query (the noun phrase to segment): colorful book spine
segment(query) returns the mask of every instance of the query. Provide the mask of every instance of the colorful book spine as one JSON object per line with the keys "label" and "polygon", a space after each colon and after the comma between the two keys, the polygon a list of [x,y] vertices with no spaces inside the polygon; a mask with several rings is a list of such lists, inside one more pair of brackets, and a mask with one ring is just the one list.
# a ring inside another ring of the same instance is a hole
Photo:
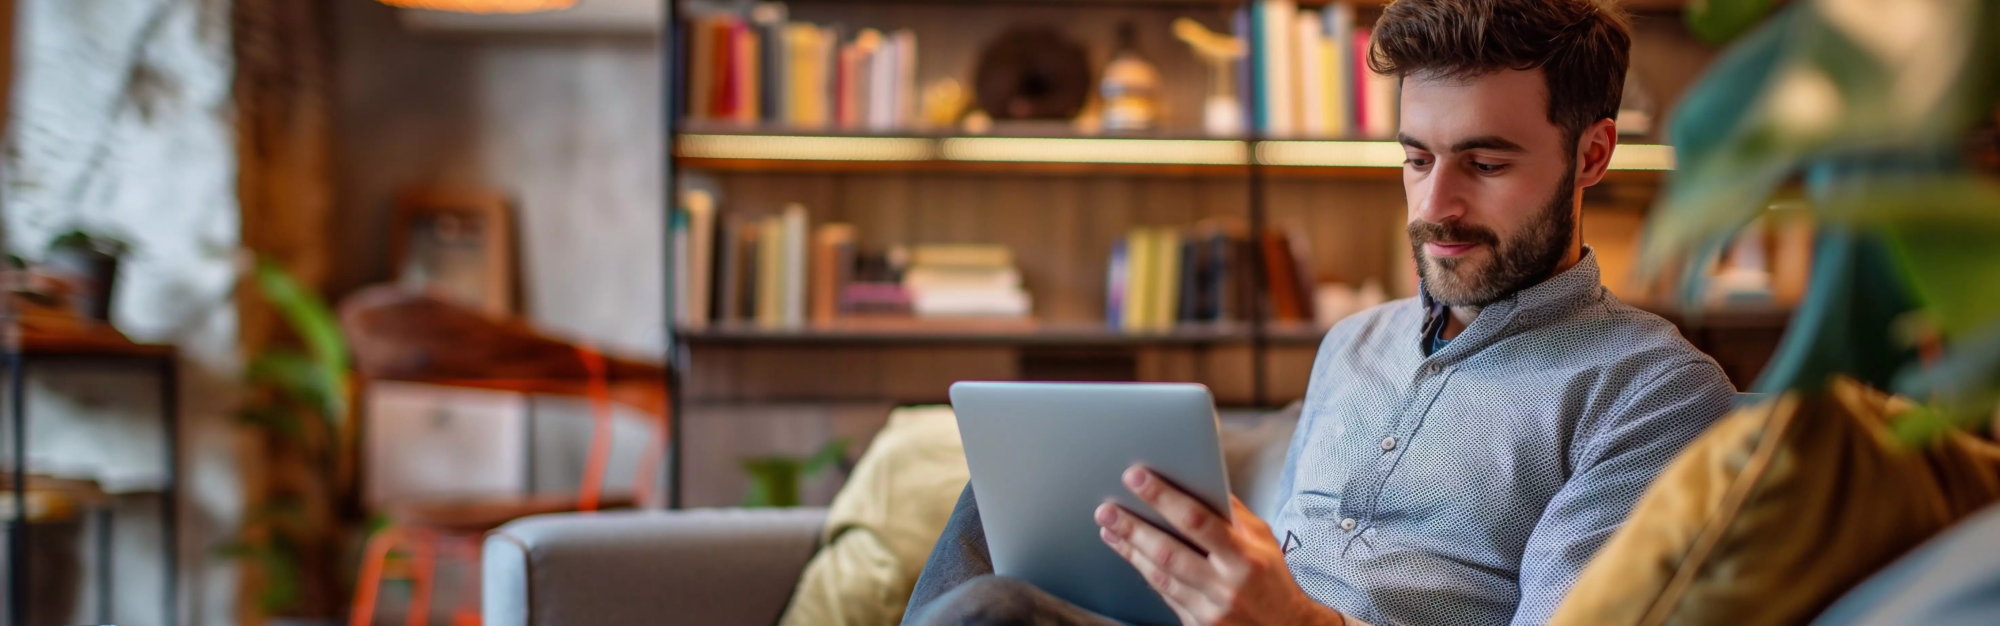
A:
{"label": "colorful book spine", "polygon": [[781,312],[782,325],[789,327],[798,327],[806,322],[807,303],[806,299],[808,230],[806,210],[802,205],[794,203],[786,206],[782,215],[782,277],[780,298],[783,305]]}
{"label": "colorful book spine", "polygon": [[1156,251],[1157,239],[1150,228],[1135,229],[1128,235],[1126,248],[1129,261],[1127,267],[1126,296],[1123,309],[1121,328],[1128,332],[1146,331],[1149,325],[1149,312],[1153,296],[1153,287],[1157,272],[1155,266],[1159,260]]}
{"label": "colorful book spine", "polygon": [[1106,282],[1106,308],[1105,319],[1112,328],[1122,328],[1124,323],[1124,312],[1127,300],[1129,255],[1128,253],[1129,237],[1114,242],[1109,258]]}
{"label": "colorful book spine", "polygon": [[1307,137],[1321,137],[1327,134],[1326,122],[1327,118],[1326,86],[1328,78],[1324,64],[1323,38],[1324,22],[1317,11],[1303,10],[1298,12],[1294,27],[1297,86],[1299,93],[1298,130]]}
{"label": "colorful book spine", "polygon": [[713,290],[713,264],[715,257],[715,206],[713,197],[708,191],[696,189],[687,192],[685,203],[687,218],[685,238],[687,254],[676,267],[677,271],[685,267],[686,295],[684,325],[691,328],[701,328],[707,326]]}

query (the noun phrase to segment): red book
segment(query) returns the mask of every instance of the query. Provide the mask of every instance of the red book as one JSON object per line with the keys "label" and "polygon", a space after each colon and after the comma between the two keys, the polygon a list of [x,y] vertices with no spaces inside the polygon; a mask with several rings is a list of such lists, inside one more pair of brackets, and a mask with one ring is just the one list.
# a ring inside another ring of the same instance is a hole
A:
{"label": "red book", "polygon": [[729,119],[735,115],[737,94],[739,90],[736,54],[736,30],[742,26],[729,19],[719,19],[715,23],[711,39],[713,52],[711,56],[715,64],[711,75],[715,78],[708,111],[710,118]]}
{"label": "red book", "polygon": [[1355,67],[1350,74],[1353,80],[1352,91],[1352,106],[1353,123],[1351,132],[1357,136],[1365,135],[1368,125],[1369,114],[1368,103],[1372,100],[1369,96],[1371,71],[1368,66],[1367,60],[1370,46],[1370,29],[1357,27],[1354,31],[1354,52],[1351,56]]}
{"label": "red book", "polygon": [[1278,321],[1300,321],[1304,319],[1301,295],[1298,291],[1297,265],[1290,251],[1286,236],[1278,231],[1267,231],[1260,234],[1263,267],[1265,271],[1265,287],[1269,295],[1273,318]]}

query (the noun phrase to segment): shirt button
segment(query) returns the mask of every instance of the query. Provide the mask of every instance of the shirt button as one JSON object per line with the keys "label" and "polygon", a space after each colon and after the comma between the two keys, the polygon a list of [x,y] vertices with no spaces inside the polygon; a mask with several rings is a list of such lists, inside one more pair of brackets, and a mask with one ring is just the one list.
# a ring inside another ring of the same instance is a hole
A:
{"label": "shirt button", "polygon": [[1436,364],[1432,364],[1427,367],[1427,372],[1430,374],[1435,375],[1441,372],[1443,366]]}
{"label": "shirt button", "polygon": [[1396,437],[1390,436],[1392,437],[1385,437],[1380,444],[1381,449],[1386,452],[1394,450],[1397,445]]}
{"label": "shirt button", "polygon": [[1357,525],[1357,521],[1352,518],[1346,518],[1340,521],[1340,526],[1343,531],[1353,531]]}

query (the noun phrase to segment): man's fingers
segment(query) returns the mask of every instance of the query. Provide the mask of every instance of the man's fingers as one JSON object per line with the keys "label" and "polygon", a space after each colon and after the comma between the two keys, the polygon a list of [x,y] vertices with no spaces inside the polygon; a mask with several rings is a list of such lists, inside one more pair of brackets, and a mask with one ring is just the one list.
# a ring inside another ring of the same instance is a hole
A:
{"label": "man's fingers", "polygon": [[1141,571],[1156,570],[1182,583],[1205,596],[1210,588],[1218,583],[1217,573],[1206,558],[1179,540],[1117,505],[1106,503],[1098,509],[1096,516],[1101,528],[1101,537],[1136,567],[1143,566]]}
{"label": "man's fingers", "polygon": [[1248,531],[1265,535],[1271,534],[1268,524],[1253,512],[1238,498],[1233,493],[1230,497],[1233,521],[1238,525],[1245,527]]}
{"label": "man's fingers", "polygon": [[1117,535],[1109,528],[1102,528],[1099,533],[1104,542],[1129,562],[1135,569],[1181,619],[1184,625],[1201,623],[1195,616],[1204,612],[1201,607],[1205,607],[1211,603],[1207,597],[1153,562],[1137,551],[1133,543]]}
{"label": "man's fingers", "polygon": [[1198,547],[1212,554],[1221,553],[1227,557],[1234,557],[1235,550],[1228,520],[1221,516],[1193,497],[1146,468],[1136,465],[1124,472],[1123,479],[1128,489],[1158,512],[1167,522],[1186,536]]}

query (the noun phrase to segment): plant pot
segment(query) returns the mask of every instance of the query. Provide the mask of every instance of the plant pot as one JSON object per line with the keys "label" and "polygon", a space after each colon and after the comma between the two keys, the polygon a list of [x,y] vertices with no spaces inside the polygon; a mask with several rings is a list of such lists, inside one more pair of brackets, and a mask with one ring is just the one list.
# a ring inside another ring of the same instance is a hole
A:
{"label": "plant pot", "polygon": [[119,265],[119,257],[94,249],[77,247],[58,247],[50,250],[44,264],[47,270],[61,275],[75,284],[77,290],[71,297],[71,308],[79,317],[110,323],[112,302]]}

